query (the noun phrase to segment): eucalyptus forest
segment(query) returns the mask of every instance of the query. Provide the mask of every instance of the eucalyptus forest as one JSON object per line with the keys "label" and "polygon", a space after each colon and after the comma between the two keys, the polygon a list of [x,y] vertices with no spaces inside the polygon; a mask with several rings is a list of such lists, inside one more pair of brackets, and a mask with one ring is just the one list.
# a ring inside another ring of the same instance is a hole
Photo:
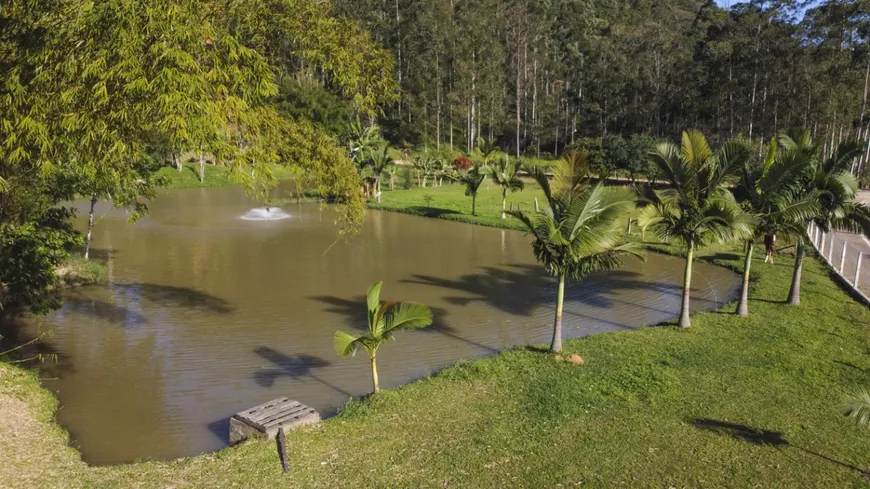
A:
{"label": "eucalyptus forest", "polygon": [[870,15],[868,0],[3,0],[0,17],[0,487],[870,487],[870,285]]}

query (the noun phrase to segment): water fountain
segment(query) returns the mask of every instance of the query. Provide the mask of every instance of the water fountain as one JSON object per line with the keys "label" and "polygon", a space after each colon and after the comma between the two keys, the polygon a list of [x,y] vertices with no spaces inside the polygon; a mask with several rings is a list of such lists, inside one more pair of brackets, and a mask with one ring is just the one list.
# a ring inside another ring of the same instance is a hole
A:
{"label": "water fountain", "polygon": [[279,208],[274,208],[266,207],[264,208],[256,208],[252,209],[239,218],[243,220],[256,221],[265,221],[286,219],[292,217]]}

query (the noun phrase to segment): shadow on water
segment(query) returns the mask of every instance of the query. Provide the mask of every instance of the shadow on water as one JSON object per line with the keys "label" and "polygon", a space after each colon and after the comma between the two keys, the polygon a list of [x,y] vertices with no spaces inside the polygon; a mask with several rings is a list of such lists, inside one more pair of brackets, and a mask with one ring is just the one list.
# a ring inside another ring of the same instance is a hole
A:
{"label": "shadow on water", "polygon": [[413,206],[407,209],[412,213],[416,215],[422,215],[428,217],[441,217],[447,215],[456,214],[460,212],[453,210],[441,208],[435,208],[423,206]]}
{"label": "shadow on water", "polygon": [[191,308],[224,314],[233,312],[235,308],[230,302],[210,294],[190,288],[143,283],[131,283],[127,284],[112,284],[112,289],[128,297],[137,296],[147,301],[160,303],[164,307]]}
{"label": "shadow on water", "polygon": [[259,370],[253,373],[252,377],[259,386],[267,388],[272,387],[279,378],[287,378],[296,380],[309,378],[316,381],[350,398],[352,394],[325,380],[316,375],[315,370],[328,366],[332,363],[317,356],[306,354],[286,354],[267,346],[261,346],[253,350],[259,357],[270,362],[272,368]]}
{"label": "shadow on water", "polygon": [[[462,293],[461,296],[450,295],[443,298],[449,303],[463,306],[476,302],[480,302],[510,313],[523,316],[532,316],[540,305],[538,293],[529,294],[529,290],[544,291],[555,288],[555,281],[544,274],[540,266],[513,264],[505,268],[491,267],[482,267],[480,272],[464,275],[456,279],[448,279],[426,275],[413,275],[411,279],[402,280],[404,283],[419,284],[439,287]],[[668,311],[619,297],[620,291],[641,290],[676,296],[680,295],[682,288],[676,285],[639,280],[640,273],[622,270],[615,270],[591,276],[578,283],[570,283],[566,288],[566,303],[574,302],[600,308],[612,308],[619,304],[629,305],[676,316],[676,311]],[[713,302],[706,299],[696,298],[706,302]]]}
{"label": "shadow on water", "polygon": [[[366,297],[362,296],[357,296],[352,299],[347,299],[334,296],[313,296],[309,298],[328,305],[323,311],[343,315],[348,328],[363,332],[367,331]],[[498,349],[461,336],[456,329],[448,325],[447,320],[448,312],[442,308],[429,306],[433,314],[433,325],[416,331],[423,333],[432,334],[441,334],[445,336],[468,344],[491,353],[496,353]]]}
{"label": "shadow on water", "polygon": [[699,429],[734,438],[741,441],[760,446],[769,446],[777,448],[784,448],[791,447],[836,465],[863,473],[862,469],[855,466],[829,457],[809,449],[790,443],[781,432],[777,431],[759,429],[745,425],[706,418],[696,418],[690,420],[690,424]]}

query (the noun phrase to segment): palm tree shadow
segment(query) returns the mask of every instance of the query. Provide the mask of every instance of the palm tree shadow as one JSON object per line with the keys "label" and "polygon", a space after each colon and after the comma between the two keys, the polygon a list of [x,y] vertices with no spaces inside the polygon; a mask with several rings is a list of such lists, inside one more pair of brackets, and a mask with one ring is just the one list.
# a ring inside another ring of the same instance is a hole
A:
{"label": "palm tree shadow", "polygon": [[[346,299],[334,296],[313,296],[309,298],[328,305],[324,311],[341,315],[345,318],[345,323],[348,328],[365,333],[368,329],[366,307],[366,298],[362,296],[357,296],[352,299]],[[446,319],[449,314],[445,309],[437,307],[429,307],[433,314],[433,325],[414,331],[426,334],[440,334],[484,350],[490,353],[496,353],[498,349],[461,336],[457,330],[449,325]]]}
{"label": "palm tree shadow", "polygon": [[[463,295],[449,295],[443,298],[448,303],[461,306],[479,302],[515,315],[529,317],[535,314],[543,301],[555,300],[555,281],[544,273],[540,265],[512,264],[504,267],[481,267],[480,272],[463,275],[455,279],[444,278],[427,275],[413,275],[411,279],[404,279],[403,283],[417,284],[438,287],[458,292]],[[641,274],[626,270],[613,270],[592,275],[578,283],[570,283],[566,288],[566,303],[577,303],[598,308],[610,309],[622,304],[645,308],[656,312],[676,315],[676,311],[667,311],[618,297],[619,291],[634,290],[653,290],[663,294],[680,295],[680,287],[670,284],[656,283],[640,280]]]}
{"label": "palm tree shadow", "polygon": [[706,418],[694,418],[689,421],[696,428],[732,438],[759,446],[769,446],[781,449],[791,447],[839,466],[864,473],[862,469],[855,466],[829,457],[809,449],[792,444],[787,440],[781,432],[756,428],[744,425]]}
{"label": "palm tree shadow", "polygon": [[258,356],[270,362],[272,368],[256,370],[253,374],[253,379],[259,386],[267,388],[272,387],[278,379],[284,377],[295,380],[309,378],[351,398],[352,394],[329,382],[316,375],[315,370],[329,366],[331,362],[319,357],[305,353],[292,355],[286,354],[267,346],[261,346],[253,350]]}

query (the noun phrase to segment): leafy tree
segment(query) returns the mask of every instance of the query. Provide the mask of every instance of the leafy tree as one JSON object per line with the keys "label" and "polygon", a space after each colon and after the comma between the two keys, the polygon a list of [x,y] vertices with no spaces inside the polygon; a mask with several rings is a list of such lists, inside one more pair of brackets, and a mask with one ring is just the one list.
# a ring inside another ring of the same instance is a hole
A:
{"label": "leafy tree", "polygon": [[343,356],[355,355],[360,347],[364,348],[368,353],[371,361],[373,388],[373,393],[379,393],[379,384],[377,368],[377,351],[383,343],[393,338],[394,334],[400,331],[424,328],[432,324],[433,318],[432,311],[426,306],[417,302],[405,302],[401,303],[391,302],[382,303],[379,298],[383,282],[377,282],[370,287],[367,292],[367,309],[368,329],[365,333],[355,334],[338,331],[334,334],[334,347],[338,355]]}
{"label": "leafy tree", "polygon": [[736,189],[735,193],[743,209],[752,215],[756,221],[755,232],[746,241],[742,289],[736,312],[740,316],[748,316],[749,276],[754,245],[755,241],[769,235],[780,237],[789,236],[799,239],[805,234],[805,222],[819,212],[818,195],[814,192],[802,193],[800,187],[810,168],[811,161],[803,152],[778,148],[776,141],[772,139],[766,155],[759,165],[753,166],[746,164],[741,182]]}
{"label": "leafy tree", "polygon": [[[847,230],[870,235],[870,212],[865,206],[853,201],[858,189],[857,179],[849,171],[853,160],[861,153],[863,144],[853,140],[844,141],[827,159],[821,155],[823,148],[813,140],[808,129],[796,129],[780,135],[779,142],[784,149],[799,154],[810,161],[810,169],[800,185],[800,193],[807,198],[814,198],[818,203],[818,212],[809,219],[827,233],[837,230]],[[802,265],[806,247],[804,239],[798,240],[792,281],[787,301],[790,305],[799,305]],[[799,236],[804,238],[805,232]]]}
{"label": "leafy tree", "polygon": [[592,273],[614,268],[620,264],[620,259],[627,255],[637,255],[637,245],[633,243],[623,243],[623,229],[620,221],[634,210],[636,199],[632,192],[623,187],[606,187],[602,183],[591,185],[588,176],[588,167],[584,156],[580,153],[570,153],[562,158],[554,169],[552,183],[544,172],[537,168],[529,170],[545,194],[547,205],[536,212],[511,211],[510,214],[520,220],[534,239],[532,245],[536,257],[550,275],[558,278],[558,292],[551,350],[558,353],[562,348],[562,318],[565,282],[569,278],[581,280]]}
{"label": "leafy tree", "polygon": [[472,215],[476,216],[476,197],[479,189],[486,177],[486,173],[479,164],[475,164],[471,169],[460,173],[459,181],[466,187],[465,195],[472,197]]}
{"label": "leafy tree", "polygon": [[501,187],[502,193],[502,219],[506,218],[506,197],[508,192],[515,192],[523,189],[524,185],[523,180],[519,179],[518,174],[521,168],[519,161],[511,163],[506,155],[505,158],[498,163],[498,167],[489,167],[490,175],[494,183]]}
{"label": "leafy tree", "polygon": [[727,186],[727,178],[738,172],[748,159],[749,151],[745,143],[735,140],[728,141],[716,153],[711,149],[704,135],[696,131],[683,132],[681,148],[669,142],[659,144],[650,156],[654,163],[659,167],[670,187],[659,192],[648,185],[641,188],[641,213],[637,222],[645,229],[651,229],[664,241],[676,240],[686,249],[685,268],[679,324],[681,328],[690,328],[690,290],[694,255],[697,250],[711,243],[744,238],[752,235],[755,223],[752,216],[742,211]]}

